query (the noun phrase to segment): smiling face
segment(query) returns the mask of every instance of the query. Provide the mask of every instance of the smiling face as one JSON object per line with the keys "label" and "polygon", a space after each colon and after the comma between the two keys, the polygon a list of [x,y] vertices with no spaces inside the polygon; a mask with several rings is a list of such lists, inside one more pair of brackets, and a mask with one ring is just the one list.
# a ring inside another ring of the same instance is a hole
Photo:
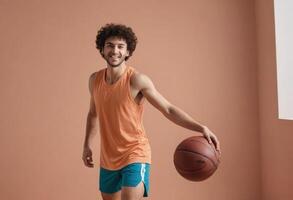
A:
{"label": "smiling face", "polygon": [[103,47],[102,54],[104,58],[107,62],[110,67],[117,67],[121,65],[125,60],[126,57],[129,56],[129,52],[127,49],[127,44],[125,40],[121,38],[115,37],[109,37],[105,42],[104,49]]}

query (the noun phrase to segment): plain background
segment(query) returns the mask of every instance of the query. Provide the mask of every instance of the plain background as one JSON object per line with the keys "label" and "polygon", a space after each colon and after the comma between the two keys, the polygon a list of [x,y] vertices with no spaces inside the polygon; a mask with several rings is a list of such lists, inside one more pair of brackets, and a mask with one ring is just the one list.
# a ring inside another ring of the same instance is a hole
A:
{"label": "plain background", "polygon": [[11,1],[0,0],[0,27],[1,31],[0,44],[0,85],[1,89],[0,108],[0,154],[1,158],[0,173],[0,198],[7,200],[24,199],[22,200],[101,199],[98,189],[99,135],[94,146],[95,169],[86,168],[81,159],[89,101],[88,80],[91,73],[105,67],[105,62],[95,48],[95,39],[97,31],[102,25],[111,22],[128,24],[136,32],[139,42],[136,51],[127,64],[148,75],[153,81],[158,90],[172,103],[184,110],[199,122],[208,126],[221,140],[222,162],[215,174],[206,181],[196,183],[187,181],[177,174],[173,165],[173,152],[180,141],[196,133],[173,124],[147,102],[145,106],[144,124],[152,147],[151,191],[149,199],[189,200],[193,199],[208,200],[288,200],[293,198],[292,184],[293,150],[291,145],[293,126],[292,121],[279,120],[277,110],[277,96],[273,0],[183,0],[139,1],[135,0],[115,1],[32,0],[28,1],[20,0]]}

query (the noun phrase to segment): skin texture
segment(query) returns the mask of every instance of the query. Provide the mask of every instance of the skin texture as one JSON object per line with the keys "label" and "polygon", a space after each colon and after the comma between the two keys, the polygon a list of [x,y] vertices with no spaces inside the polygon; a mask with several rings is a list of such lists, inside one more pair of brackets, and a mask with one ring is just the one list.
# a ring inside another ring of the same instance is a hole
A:
{"label": "skin texture", "polygon": [[[205,126],[198,123],[190,116],[182,110],[169,102],[165,97],[161,95],[150,78],[146,75],[138,72],[132,75],[130,82],[131,88],[131,94],[136,103],[140,103],[144,98],[167,118],[174,123],[185,128],[198,132],[201,132],[208,142],[216,144],[215,145],[220,155],[220,144],[215,134]],[[105,45],[102,54],[107,63],[106,81],[109,85],[115,83],[123,73],[126,68],[125,59],[129,54],[125,40],[114,37],[110,37],[105,41]],[[89,88],[91,96],[90,101],[90,106],[87,119],[86,134],[82,159],[87,167],[94,167],[90,146],[93,137],[96,133],[98,128],[96,111],[92,93],[92,85],[96,75],[94,72],[89,79]],[[121,191],[113,194],[106,194],[102,193],[103,200],[138,200],[142,199],[144,191],[143,183],[141,183],[136,187],[123,187]]]}

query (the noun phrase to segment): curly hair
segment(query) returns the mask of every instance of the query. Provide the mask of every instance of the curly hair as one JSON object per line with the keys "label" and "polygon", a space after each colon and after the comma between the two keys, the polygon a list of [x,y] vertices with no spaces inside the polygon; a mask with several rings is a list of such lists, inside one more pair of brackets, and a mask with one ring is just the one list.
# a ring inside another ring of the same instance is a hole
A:
{"label": "curly hair", "polygon": [[121,24],[117,24],[112,23],[108,24],[104,25],[106,26],[101,27],[97,34],[96,39],[96,48],[101,52],[99,53],[103,56],[102,52],[105,44],[105,41],[110,37],[116,37],[121,38],[125,40],[127,44],[127,49],[129,52],[129,56],[125,58],[125,61],[128,60],[134,51],[136,47],[137,42],[137,38],[135,34],[131,28]]}

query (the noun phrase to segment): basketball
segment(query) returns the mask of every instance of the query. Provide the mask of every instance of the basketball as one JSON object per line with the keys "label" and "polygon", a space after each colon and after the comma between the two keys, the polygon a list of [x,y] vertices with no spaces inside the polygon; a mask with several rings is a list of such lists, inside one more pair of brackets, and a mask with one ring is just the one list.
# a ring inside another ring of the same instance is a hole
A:
{"label": "basketball", "polygon": [[218,167],[220,161],[219,158],[219,154],[215,147],[214,143],[209,144],[207,140],[204,136],[192,136],[182,141],[177,147],[174,154],[174,159],[173,157],[175,167],[178,173],[182,176],[188,180],[193,181],[202,181],[208,178],[215,172]]}

